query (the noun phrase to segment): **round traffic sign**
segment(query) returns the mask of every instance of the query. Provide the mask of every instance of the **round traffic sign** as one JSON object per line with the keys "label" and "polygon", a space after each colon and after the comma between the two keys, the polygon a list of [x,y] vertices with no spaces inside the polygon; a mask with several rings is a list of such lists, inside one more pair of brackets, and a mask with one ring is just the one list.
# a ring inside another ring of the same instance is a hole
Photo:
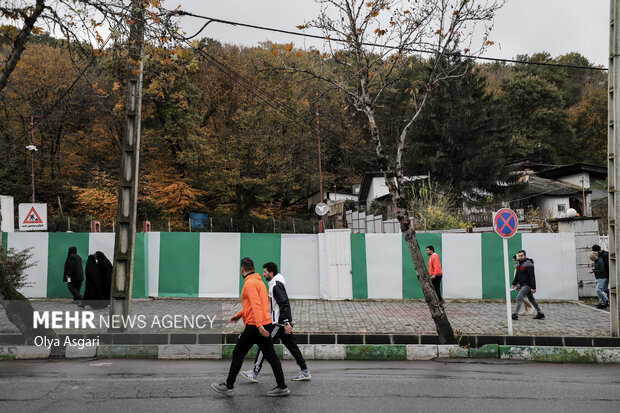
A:
{"label": "round traffic sign", "polygon": [[508,208],[503,208],[498,211],[495,214],[493,222],[495,231],[497,234],[504,238],[510,238],[515,235],[518,229],[518,219],[514,211]]}

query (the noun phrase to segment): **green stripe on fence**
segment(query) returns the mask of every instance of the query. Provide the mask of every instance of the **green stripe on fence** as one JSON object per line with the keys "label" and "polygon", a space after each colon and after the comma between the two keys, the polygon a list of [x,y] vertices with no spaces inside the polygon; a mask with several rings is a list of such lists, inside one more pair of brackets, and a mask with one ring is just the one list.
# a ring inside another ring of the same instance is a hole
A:
{"label": "green stripe on fence", "polygon": [[8,249],[8,233],[4,232],[2,234],[2,244],[4,249]]}
{"label": "green stripe on fence", "polygon": [[136,233],[135,238],[134,265],[132,295],[133,298],[146,298],[148,295],[148,278],[147,274],[148,270],[148,259],[147,255],[148,247],[148,239],[146,233]]}
{"label": "green stripe on fence", "polygon": [[366,249],[365,238],[365,234],[351,234],[351,253],[352,275],[352,293],[353,299],[368,299],[367,274]]}
{"label": "green stripe on fence", "polygon": [[[281,234],[259,233],[241,233],[240,238],[240,259],[247,257],[254,261],[256,272],[262,275],[263,270],[262,265],[268,262],[274,262],[280,270],[281,254]],[[243,287],[243,277],[239,274],[239,294]],[[263,279],[266,286],[268,286],[267,282]]]}
{"label": "green stripe on fence", "polygon": [[[421,288],[410,252],[403,234],[402,239],[402,269],[403,273],[402,286],[402,298],[411,299],[425,298]],[[426,246],[431,245],[435,248],[435,252],[442,256],[442,234],[434,234],[416,234],[416,239],[418,243],[427,268],[428,257],[426,253]]]}
{"label": "green stripe on fence", "polygon": [[198,297],[199,287],[199,257],[200,233],[186,233],[162,232],[160,235],[160,251],[158,296],[165,296],[192,297]]}
{"label": "green stripe on fence", "polygon": [[[64,265],[67,258],[69,246],[76,246],[78,255],[82,258],[82,265],[84,270],[89,251],[89,233],[56,233],[50,232],[48,240],[48,263],[47,286],[47,298],[72,298],[66,283],[63,282]],[[83,294],[85,284],[83,281],[81,291]]]}
{"label": "green stripe on fence", "polygon": [[[494,233],[483,233],[481,236],[482,266],[482,299],[505,299],[505,282],[503,254],[503,242],[501,237]],[[517,233],[512,238],[508,239],[509,278],[511,283],[513,277],[514,267],[512,257],[522,248],[521,233]],[[512,298],[516,297],[517,291],[511,293]]]}

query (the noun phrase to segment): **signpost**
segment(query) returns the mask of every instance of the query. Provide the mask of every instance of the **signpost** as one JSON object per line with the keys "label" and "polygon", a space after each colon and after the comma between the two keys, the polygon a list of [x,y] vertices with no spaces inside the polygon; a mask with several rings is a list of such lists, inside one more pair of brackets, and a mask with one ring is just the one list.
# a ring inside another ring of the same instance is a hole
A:
{"label": "signpost", "polygon": [[513,330],[511,314],[510,283],[509,265],[508,261],[509,257],[508,250],[508,239],[515,235],[518,229],[518,219],[514,211],[508,208],[503,208],[496,212],[493,219],[494,229],[499,236],[503,238],[503,253],[505,276],[506,304],[507,314],[508,335],[513,335]]}
{"label": "signpost", "polygon": [[19,231],[42,231],[47,230],[47,204],[23,203],[25,204],[19,204]]}

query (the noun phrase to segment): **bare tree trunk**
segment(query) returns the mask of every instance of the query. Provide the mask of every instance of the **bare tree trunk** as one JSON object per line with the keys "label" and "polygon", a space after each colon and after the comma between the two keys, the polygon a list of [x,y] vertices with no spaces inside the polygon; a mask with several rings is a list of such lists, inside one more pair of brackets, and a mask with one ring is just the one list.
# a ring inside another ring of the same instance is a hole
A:
{"label": "bare tree trunk", "polygon": [[432,284],[418,243],[415,237],[415,230],[410,226],[408,230],[404,233],[406,242],[414,263],[419,281],[421,286],[438,334],[440,344],[456,344],[456,338],[443,306],[440,301]]}
{"label": "bare tree trunk", "polygon": [[415,237],[415,230],[409,218],[413,215],[409,210],[408,203],[402,192],[404,181],[402,170],[398,164],[396,168],[391,167],[384,151],[376,124],[374,111],[368,104],[363,110],[369,122],[369,127],[376,154],[377,159],[384,175],[385,180],[393,204],[395,208],[397,218],[409,249],[424,296],[437,330],[440,344],[455,344],[456,340],[454,333],[445,311],[432,284],[418,243]]}

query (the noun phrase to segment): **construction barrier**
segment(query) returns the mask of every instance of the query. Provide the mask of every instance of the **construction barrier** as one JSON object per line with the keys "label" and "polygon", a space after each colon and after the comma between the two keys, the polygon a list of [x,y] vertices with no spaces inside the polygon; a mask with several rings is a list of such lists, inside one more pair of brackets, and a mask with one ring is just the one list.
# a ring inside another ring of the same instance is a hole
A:
{"label": "construction barrier", "polygon": [[[353,234],[348,230],[328,230],[325,234],[213,233],[150,232],[136,234],[133,292],[134,298],[153,297],[238,297],[242,286],[242,279],[239,273],[239,260],[247,256],[254,260],[258,272],[262,272],[262,264],[269,261],[275,262],[286,279],[289,296],[295,298],[354,299],[423,298],[412,260],[402,234]],[[496,234],[452,234],[418,233],[417,238],[426,261],[425,247],[432,244],[441,258],[443,269],[443,294],[445,298],[484,299],[502,299],[505,293],[502,241]],[[21,290],[27,297],[70,298],[70,294],[62,280],[64,264],[69,246],[76,246],[84,265],[88,255],[100,250],[112,261],[114,246],[114,233],[41,233],[14,232],[2,234],[5,245],[17,249],[31,248],[35,265],[27,270],[29,285]],[[509,252],[511,256],[523,248],[535,263],[537,286],[536,298],[574,300],[578,298],[574,234],[570,233],[550,234],[516,234],[509,242]]]}

